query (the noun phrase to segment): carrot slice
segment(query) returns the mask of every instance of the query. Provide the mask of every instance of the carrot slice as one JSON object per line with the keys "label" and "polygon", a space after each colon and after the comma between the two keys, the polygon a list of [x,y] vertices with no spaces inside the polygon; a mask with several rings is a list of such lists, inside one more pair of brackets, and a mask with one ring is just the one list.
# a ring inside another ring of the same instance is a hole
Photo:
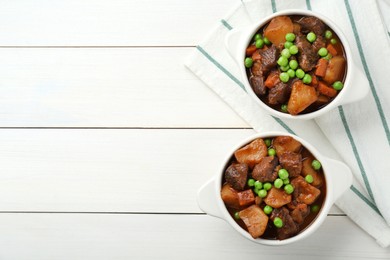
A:
{"label": "carrot slice", "polygon": [[324,77],[325,76],[328,64],[328,61],[326,59],[322,58],[320,58],[316,66],[315,75],[320,77]]}
{"label": "carrot slice", "polygon": [[258,60],[262,59],[261,58],[261,56],[259,52],[260,51],[255,51],[252,55],[252,57],[253,61]]}
{"label": "carrot slice", "polygon": [[319,83],[318,78],[314,75],[310,75],[312,76],[312,80],[310,84],[310,86],[317,87],[318,83]]}
{"label": "carrot slice", "polygon": [[325,83],[320,81],[317,88],[320,93],[326,96],[331,97],[335,97],[337,95],[337,91],[331,87],[327,86]]}
{"label": "carrot slice", "polygon": [[277,84],[280,82],[279,73],[279,72],[275,70],[276,71],[271,71],[271,72],[268,76],[265,82],[264,83],[265,86],[269,88],[273,88]]}
{"label": "carrot slice", "polygon": [[336,56],[337,55],[337,51],[335,47],[331,44],[328,44],[327,48],[326,48],[328,51],[332,56]]}
{"label": "carrot slice", "polygon": [[246,54],[247,56],[251,56],[256,50],[257,49],[255,45],[250,45],[246,50]]}

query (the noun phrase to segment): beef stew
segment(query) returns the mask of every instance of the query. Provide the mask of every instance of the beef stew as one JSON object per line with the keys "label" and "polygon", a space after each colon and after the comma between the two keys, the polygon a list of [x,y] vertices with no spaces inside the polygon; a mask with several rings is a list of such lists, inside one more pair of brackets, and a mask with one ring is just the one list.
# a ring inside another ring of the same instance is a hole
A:
{"label": "beef stew", "polygon": [[276,16],[257,31],[246,50],[245,66],[249,83],[257,97],[264,103],[277,111],[294,115],[306,114],[319,110],[334,100],[343,88],[347,69],[346,57],[342,43],[334,31],[317,17],[297,15]]}
{"label": "beef stew", "polygon": [[277,136],[266,139],[258,138],[236,150],[225,169],[222,182],[221,197],[229,213],[242,228],[249,232],[252,237],[275,240],[282,240],[296,235],[301,232],[312,223],[318,214],[324,202],[326,194],[326,183],[321,164],[301,143],[289,136]]}

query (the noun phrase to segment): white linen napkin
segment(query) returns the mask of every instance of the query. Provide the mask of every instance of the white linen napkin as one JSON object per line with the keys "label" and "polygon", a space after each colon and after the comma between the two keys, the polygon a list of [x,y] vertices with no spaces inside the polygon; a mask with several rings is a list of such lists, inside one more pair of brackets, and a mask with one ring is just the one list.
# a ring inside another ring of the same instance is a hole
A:
{"label": "white linen napkin", "polygon": [[[197,47],[185,64],[189,69],[214,91],[257,131],[286,131],[298,135],[313,144],[326,156],[343,161],[349,165],[355,177],[352,186],[336,203],[352,220],[373,237],[383,247],[390,246],[390,162],[390,135],[389,131],[390,117],[390,78],[388,74],[390,57],[389,34],[386,29],[385,20],[381,15],[376,1],[326,0],[298,0],[294,1],[262,0],[239,1],[233,11],[219,21],[204,40]],[[313,120],[296,122],[278,119],[267,114],[253,101],[245,91],[237,64],[229,55],[223,45],[226,34],[233,28],[241,28],[274,12],[294,8],[309,9],[327,16],[341,28],[350,42],[353,55],[369,81],[371,90],[368,97],[357,103],[338,107],[320,118]],[[383,3],[382,8],[390,7]],[[387,13],[382,9],[382,13]]]}

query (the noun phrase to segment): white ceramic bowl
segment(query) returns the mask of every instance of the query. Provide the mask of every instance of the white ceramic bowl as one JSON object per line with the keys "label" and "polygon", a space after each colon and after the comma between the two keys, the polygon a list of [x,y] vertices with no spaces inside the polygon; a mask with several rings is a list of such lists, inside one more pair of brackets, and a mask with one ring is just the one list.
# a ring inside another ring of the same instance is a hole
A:
{"label": "white ceramic bowl", "polygon": [[[292,119],[311,119],[322,115],[338,106],[354,102],[360,100],[366,96],[369,90],[368,80],[361,70],[356,66],[353,55],[352,57],[350,46],[345,36],[336,24],[326,17],[320,14],[311,11],[291,9],[277,12],[245,28],[231,30],[225,39],[225,46],[231,55],[239,65],[245,88],[249,95],[264,109],[270,114],[279,118]],[[299,115],[292,115],[280,112],[270,107],[261,101],[256,95],[252,89],[249,82],[244,64],[245,54],[245,50],[253,38],[254,34],[263,26],[273,18],[282,15],[298,15],[313,16],[318,18],[324,22],[335,32],[343,44],[346,56],[347,64],[347,69],[346,76],[343,88],[333,101],[324,107],[316,111],[310,113]]]}
{"label": "white ceramic bowl", "polygon": [[[288,134],[281,132],[266,132],[268,133],[257,134],[243,141],[229,151],[219,170],[212,179],[202,186],[198,192],[197,198],[199,206],[205,213],[222,219],[226,221],[239,233],[246,238],[256,243],[268,245],[283,245],[295,242],[307,237],[316,231],[325,219],[332,205],[352,184],[352,174],[350,170],[344,163],[325,157],[313,146],[304,140],[294,135]],[[326,196],[320,211],[315,219],[311,224],[298,234],[290,238],[282,240],[274,240],[259,238],[253,239],[250,234],[238,225],[229,213],[221,197],[222,180],[226,168],[235,151],[254,140],[258,138],[268,138],[278,136],[290,136],[297,140],[321,162],[326,182]]]}

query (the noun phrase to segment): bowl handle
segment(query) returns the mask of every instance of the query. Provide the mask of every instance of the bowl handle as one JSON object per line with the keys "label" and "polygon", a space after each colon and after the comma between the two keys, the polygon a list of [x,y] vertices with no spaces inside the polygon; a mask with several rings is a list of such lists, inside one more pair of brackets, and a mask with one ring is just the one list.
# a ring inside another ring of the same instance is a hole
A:
{"label": "bowl handle", "polygon": [[225,37],[224,45],[230,55],[236,62],[240,63],[241,61],[238,60],[240,55],[239,54],[239,53],[241,50],[240,46],[241,42],[241,36],[243,32],[243,30],[241,29],[231,29],[233,30],[229,31]]}
{"label": "bowl handle", "polygon": [[350,84],[349,91],[342,101],[340,102],[343,104],[353,103],[362,99],[368,94],[369,90],[369,84],[367,78],[360,68],[358,68],[353,62],[353,71],[351,71],[351,75],[353,75],[349,84]]}
{"label": "bowl handle", "polygon": [[326,160],[327,167],[326,171],[328,172],[326,173],[331,175],[331,184],[333,188],[333,201],[336,201],[347,189],[351,187],[352,183],[352,173],[349,167],[345,164],[339,161],[328,158]]}
{"label": "bowl handle", "polygon": [[201,210],[209,215],[217,217],[223,219],[223,215],[219,208],[218,203],[217,205],[217,200],[220,196],[219,192],[217,192],[216,185],[216,180],[217,179],[213,178],[203,185],[199,190],[197,196],[197,201],[199,206]]}

